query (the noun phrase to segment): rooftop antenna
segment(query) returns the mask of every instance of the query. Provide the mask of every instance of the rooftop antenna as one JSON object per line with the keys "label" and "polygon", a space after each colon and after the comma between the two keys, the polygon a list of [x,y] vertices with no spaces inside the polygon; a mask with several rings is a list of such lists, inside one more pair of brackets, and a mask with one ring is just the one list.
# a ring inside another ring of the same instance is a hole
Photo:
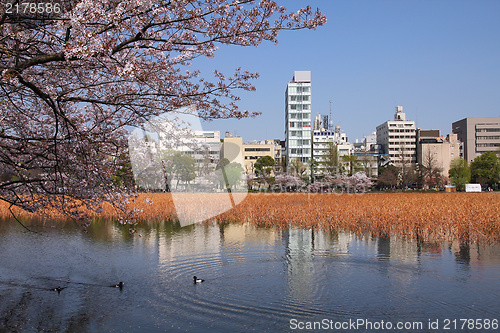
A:
{"label": "rooftop antenna", "polygon": [[328,130],[333,130],[333,126],[332,111],[332,100],[328,101],[330,102],[330,110],[329,119]]}

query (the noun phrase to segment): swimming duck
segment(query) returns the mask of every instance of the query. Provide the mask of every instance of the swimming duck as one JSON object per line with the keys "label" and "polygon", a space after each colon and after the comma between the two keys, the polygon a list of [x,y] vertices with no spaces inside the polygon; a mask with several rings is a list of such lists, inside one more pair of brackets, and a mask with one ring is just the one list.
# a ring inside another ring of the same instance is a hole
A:
{"label": "swimming duck", "polygon": [[55,291],[57,291],[59,295],[60,293],[64,288],[63,288],[59,286],[53,289],[50,290]]}
{"label": "swimming duck", "polygon": [[197,278],[195,275],[193,278],[195,284],[197,283],[201,283],[205,281],[205,280]]}
{"label": "swimming duck", "polygon": [[113,286],[121,289],[122,289],[124,285],[125,284],[121,281],[117,284]]}

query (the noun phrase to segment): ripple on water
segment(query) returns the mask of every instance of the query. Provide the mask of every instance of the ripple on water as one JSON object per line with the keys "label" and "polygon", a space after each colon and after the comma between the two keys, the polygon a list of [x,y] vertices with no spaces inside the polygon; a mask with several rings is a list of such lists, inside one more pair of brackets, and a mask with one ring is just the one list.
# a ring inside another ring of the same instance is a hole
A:
{"label": "ripple on water", "polygon": [[[219,226],[193,226],[177,232],[154,231],[139,239],[110,228],[108,241],[96,233],[96,238],[76,233],[54,231],[48,238],[13,231],[8,237],[0,233],[0,311],[10,326],[27,322],[38,324],[46,330],[114,331],[168,331],[173,330],[218,332],[223,331],[285,331],[291,318],[306,320],[321,319],[345,320],[353,318],[369,318],[387,320],[473,315],[478,318],[496,316],[498,309],[499,250],[495,248],[470,253],[469,258],[457,258],[455,253],[446,246],[417,249],[415,244],[401,242],[393,239],[357,238],[351,235],[331,234],[307,230],[278,231],[271,229],[234,225],[221,230]],[[126,283],[122,291],[108,286],[121,280]],[[66,288],[60,293],[47,290],[58,285]],[[200,284],[193,284],[193,275],[207,280]],[[41,324],[47,321],[39,313],[53,319],[51,324]]]}

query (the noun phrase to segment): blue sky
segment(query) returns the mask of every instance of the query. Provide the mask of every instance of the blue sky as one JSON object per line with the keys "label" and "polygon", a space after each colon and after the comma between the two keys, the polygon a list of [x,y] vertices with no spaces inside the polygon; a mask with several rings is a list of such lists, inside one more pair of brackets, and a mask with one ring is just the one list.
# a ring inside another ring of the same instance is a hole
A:
{"label": "blue sky", "polygon": [[340,124],[351,142],[373,132],[378,125],[392,118],[396,105],[402,105],[408,119],[415,120],[421,129],[438,129],[445,135],[451,132],[451,123],[466,117],[500,117],[500,0],[461,1],[455,0],[288,0],[279,2],[292,11],[309,4],[314,8],[319,7],[329,22],[315,30],[281,32],[278,45],[265,43],[256,48],[223,47],[215,54],[215,58],[204,61],[201,69],[216,68],[227,74],[232,73],[237,66],[260,74],[260,78],[253,82],[257,90],[253,92],[241,92],[239,106],[243,109],[262,112],[261,116],[253,119],[212,121],[203,124],[204,129],[236,132],[244,141],[271,138],[284,139],[284,91],[295,70],[310,70],[312,74],[312,114],[329,114],[329,100],[332,100],[334,125]]}

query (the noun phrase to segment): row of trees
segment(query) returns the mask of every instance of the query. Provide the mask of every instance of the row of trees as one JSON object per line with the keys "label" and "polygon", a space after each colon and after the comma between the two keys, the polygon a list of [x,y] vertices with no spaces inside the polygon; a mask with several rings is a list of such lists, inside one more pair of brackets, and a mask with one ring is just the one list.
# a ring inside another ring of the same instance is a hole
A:
{"label": "row of trees", "polygon": [[407,165],[406,167],[390,165],[379,169],[379,176],[377,182],[378,187],[401,188],[416,187],[425,189],[428,188],[434,188],[443,186],[449,182],[459,190],[464,190],[466,183],[479,183],[485,188],[490,188],[497,189],[500,181],[500,161],[494,152],[486,152],[475,158],[470,165],[464,159],[460,158],[454,159],[451,163],[448,175],[444,175],[442,168],[437,165],[437,160],[430,154],[424,158],[421,164],[417,165]]}
{"label": "row of trees", "polygon": [[[189,191],[194,190],[192,182],[195,181],[195,187],[199,190],[212,190],[216,188],[221,189],[232,189],[240,184],[244,170],[241,164],[234,162],[231,163],[227,158],[222,158],[213,169],[210,165],[212,161],[208,158],[203,158],[201,164],[190,154],[180,151],[163,151],[158,154],[159,162],[156,166],[162,170],[144,170],[149,175],[153,175],[161,171],[165,186],[159,190],[170,192]],[[138,186],[140,190],[149,190],[148,185],[149,182],[133,182],[132,184]],[[159,189],[154,183],[152,189]]]}
{"label": "row of trees", "polygon": [[309,184],[301,178],[297,176],[288,174],[281,174],[276,176],[274,183],[271,187],[272,190],[278,190],[281,192],[302,191],[322,193],[333,192],[340,192],[355,193],[364,192],[372,186],[372,182],[366,175],[364,172],[358,172],[351,176],[346,175],[326,176],[321,180],[310,183]]}
{"label": "row of trees", "polygon": [[[500,161],[495,153],[487,152],[477,157],[469,166],[467,162],[460,158],[453,160],[448,175],[443,175],[443,170],[438,164],[437,158],[429,151],[420,164],[414,165],[408,161],[398,164],[379,168],[379,174],[376,183],[378,188],[404,189],[411,188],[418,188],[425,189],[442,187],[450,182],[459,190],[463,190],[466,183],[478,183],[485,187],[497,189],[500,181]],[[345,182],[346,177],[352,177],[359,174],[366,174],[363,162],[357,155],[338,156],[336,147],[332,144],[321,164],[313,160],[309,165],[310,173],[308,173],[308,166],[297,159],[291,160],[286,175],[271,177],[271,171],[273,170],[274,160],[268,156],[259,159],[255,164],[256,174],[249,177],[249,186],[256,178],[261,186],[271,187],[275,183],[282,188],[287,189],[302,188],[306,187],[312,189],[329,187],[333,184],[338,185]],[[346,189],[350,186],[341,185]],[[337,179],[333,183],[332,179]],[[343,181],[339,182],[344,176]]]}
{"label": "row of trees", "polygon": [[[332,153],[327,160],[336,161],[333,163],[324,162],[320,164],[314,160],[308,165],[302,162],[298,159],[292,159],[285,174],[275,174],[275,160],[269,156],[260,157],[254,164],[255,173],[247,175],[248,188],[252,189],[255,184],[261,189],[276,190],[283,192],[297,191],[320,192],[345,191],[348,192],[363,192],[373,184],[364,172],[360,172],[361,167],[355,156],[343,156],[339,159],[337,153]],[[337,151],[335,147],[329,151]],[[322,172],[319,173],[320,167]]]}
{"label": "row of trees", "polygon": [[452,162],[449,174],[451,183],[456,186],[457,189],[462,190],[465,188],[465,184],[470,183],[478,183],[485,187],[497,189],[500,182],[500,161],[494,152],[486,152],[472,160],[470,165],[463,159],[456,159]]}
{"label": "row of trees", "polygon": [[[312,192],[329,192],[333,190],[340,190],[350,192],[358,192],[374,185],[363,171],[359,171],[359,163],[356,155],[351,155],[343,161],[348,167],[341,165],[324,167],[321,174],[311,177],[307,170],[307,165],[298,160],[292,160],[286,174],[275,174],[275,160],[269,156],[260,157],[254,164],[254,172],[246,176],[248,188],[252,190],[256,185],[259,189],[277,190],[285,192],[302,190]],[[203,164],[197,163],[193,156],[180,152],[164,152],[161,157],[163,171],[166,177],[166,191],[179,190],[179,185],[184,188],[189,188],[190,182],[198,176],[204,177],[221,188],[237,186],[242,181],[243,167],[237,163],[232,163],[226,158],[221,159],[214,170],[205,168]],[[424,188],[433,188],[440,187],[448,183],[448,179],[443,175],[441,170],[432,159],[425,159],[421,165],[404,167],[391,165],[379,169],[380,174],[375,184],[380,188],[389,188],[393,189],[413,187]],[[479,183],[486,187],[496,188],[500,178],[500,162],[494,153],[488,152],[476,158],[469,166],[465,160],[457,158],[453,161],[449,172],[450,182],[460,190],[464,189],[465,184],[470,182]],[[121,181],[125,180],[130,185],[130,175],[124,171],[125,167],[114,177]],[[311,165],[318,167],[318,164],[311,163]]]}

